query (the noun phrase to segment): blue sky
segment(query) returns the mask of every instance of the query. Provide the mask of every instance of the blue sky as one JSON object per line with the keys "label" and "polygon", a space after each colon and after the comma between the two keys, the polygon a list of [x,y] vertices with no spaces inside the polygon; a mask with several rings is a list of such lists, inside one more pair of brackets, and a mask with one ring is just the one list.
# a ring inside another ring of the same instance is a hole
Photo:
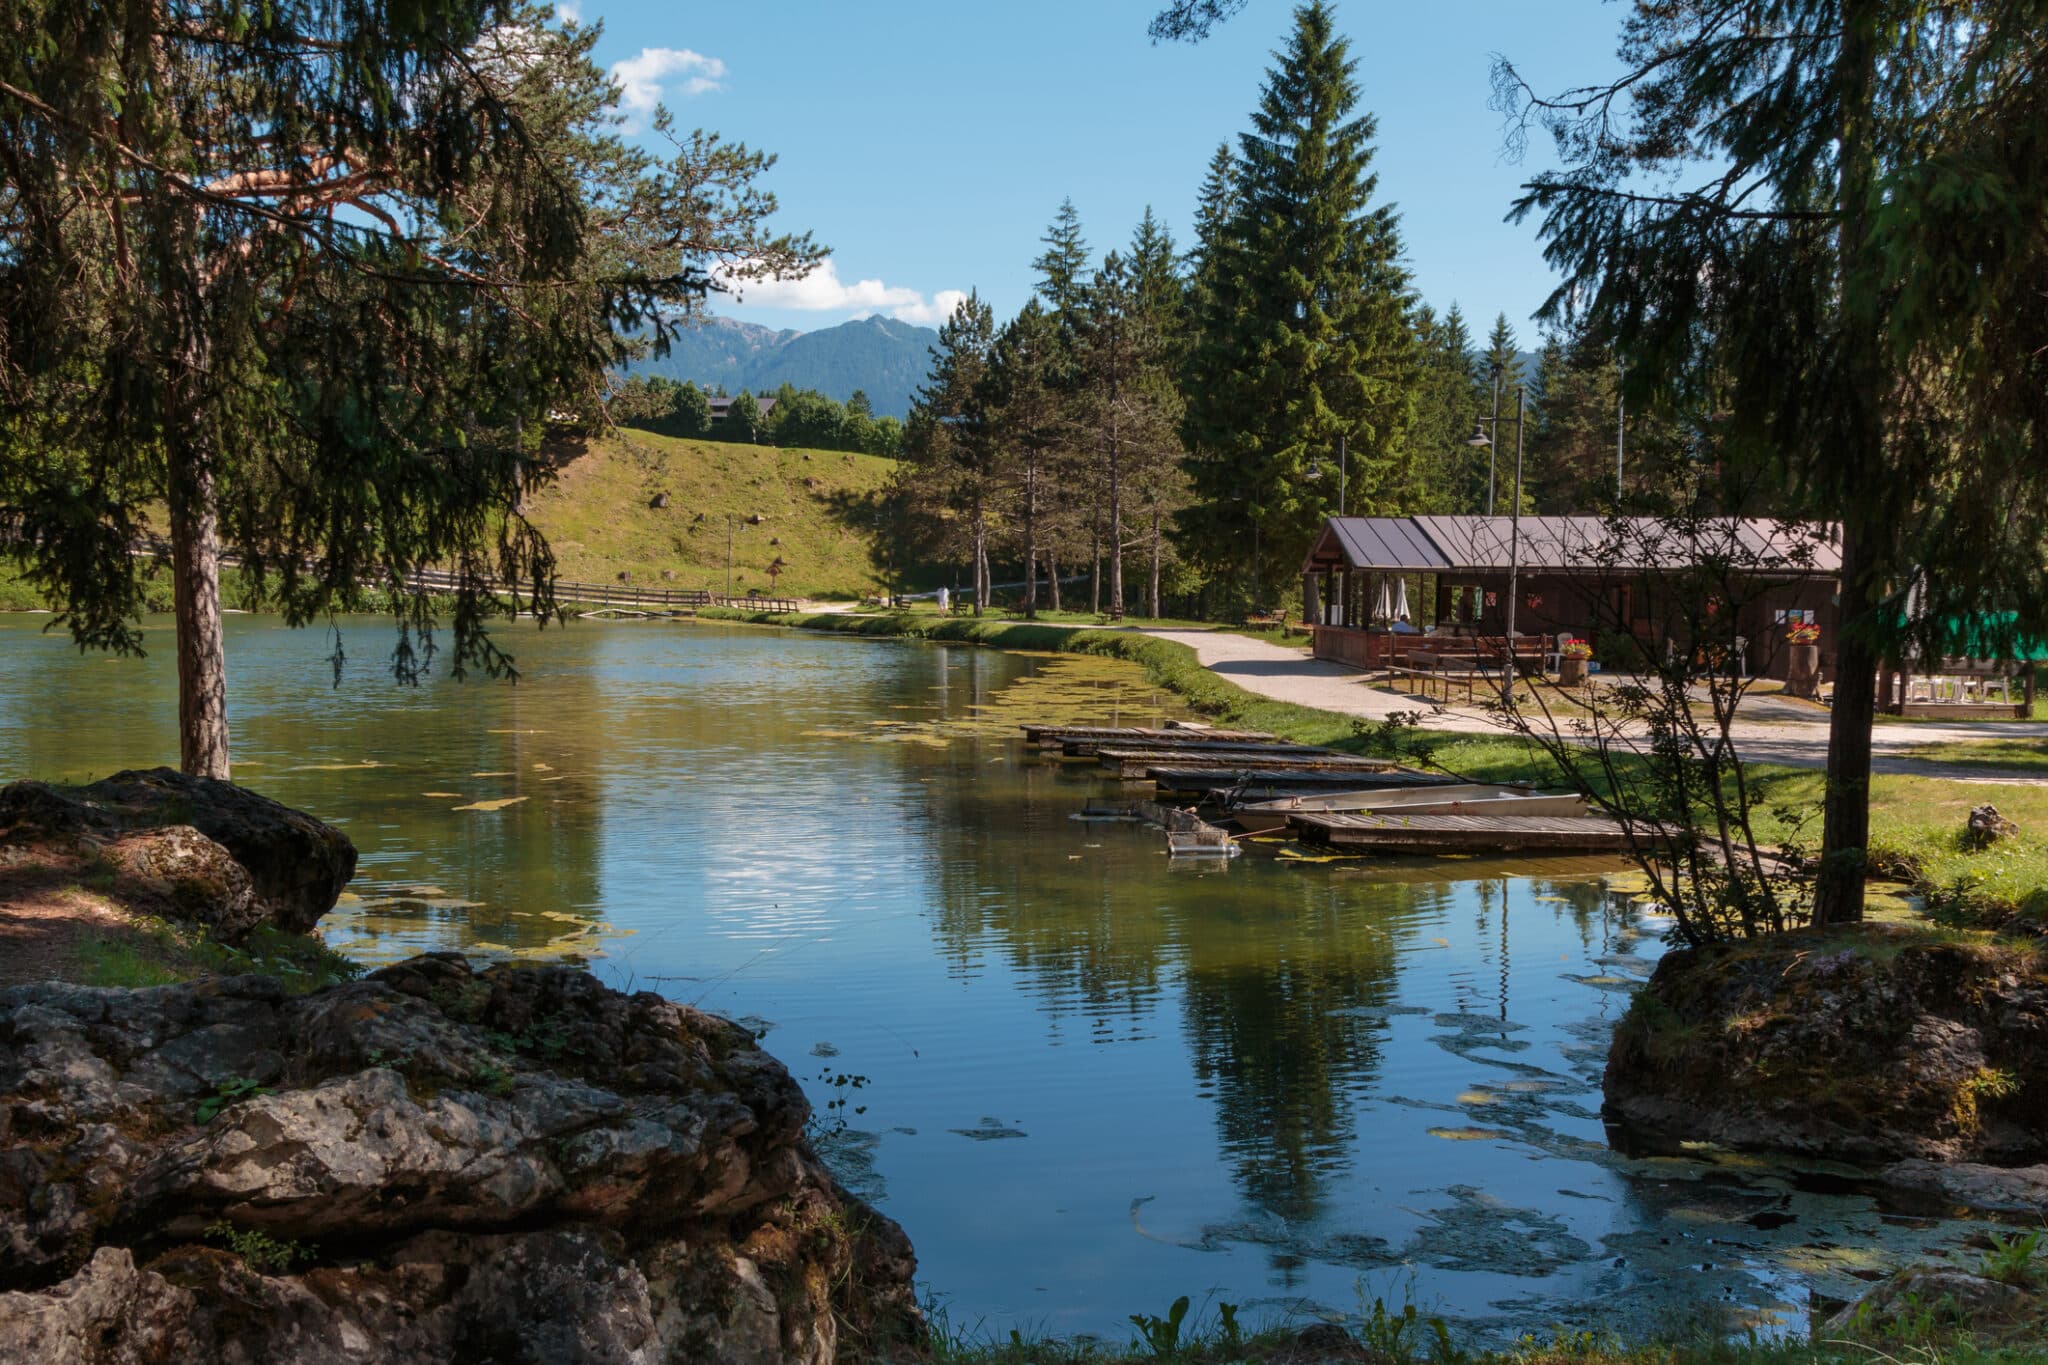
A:
{"label": "blue sky", "polygon": [[[1201,45],[1152,45],[1146,36],[1148,0],[898,0],[883,4],[782,0],[718,6],[658,0],[579,0],[573,10],[606,26],[596,54],[627,90],[627,110],[643,122],[658,98],[685,129],[699,125],[780,156],[766,183],[780,198],[779,226],[810,230],[834,251],[830,267],[805,282],[752,287],[744,303],[721,300],[714,310],[773,326],[810,330],[874,312],[933,325],[959,291],[976,288],[1005,316],[1028,297],[1040,237],[1063,197],[1072,197],[1096,251],[1124,242],[1148,203],[1186,245],[1197,186],[1216,144],[1241,132],[1292,11],[1282,0],[1255,0]],[[1540,144],[1521,165],[1503,159],[1500,116],[1488,109],[1490,54],[1505,51],[1545,88],[1592,79],[1610,68],[1622,7],[1596,0],[1338,0],[1338,24],[1351,39],[1365,107],[1377,115],[1380,195],[1400,208],[1405,246],[1421,295],[1440,310],[1456,299],[1479,329],[1504,310],[1528,347],[1537,331],[1529,319],[1553,285],[1532,226],[1501,221],[1520,181],[1545,161]]]}

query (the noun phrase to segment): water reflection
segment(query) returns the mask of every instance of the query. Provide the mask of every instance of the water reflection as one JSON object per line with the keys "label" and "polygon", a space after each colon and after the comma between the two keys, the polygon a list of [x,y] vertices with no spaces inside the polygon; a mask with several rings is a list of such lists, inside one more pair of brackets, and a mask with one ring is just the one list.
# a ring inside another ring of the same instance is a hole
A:
{"label": "water reflection", "polygon": [[[1244,859],[1175,866],[1154,831],[1071,819],[1101,782],[1092,767],[1041,761],[1007,738],[1023,718],[1155,723],[1175,707],[1131,668],[1099,660],[702,627],[585,624],[515,639],[525,682],[397,688],[374,669],[389,640],[374,624],[343,628],[353,667],[340,690],[328,686],[325,639],[238,617],[230,622],[231,706],[242,781],[344,824],[363,856],[352,898],[329,917],[329,941],[369,962],[441,947],[588,964],[606,978],[750,1019],[819,1101],[837,1071],[868,1076],[858,1128],[837,1145],[841,1171],[908,1226],[932,1284],[966,1321],[1121,1335],[1127,1316],[1210,1291],[1251,1311],[1355,1311],[1362,1295],[1405,1293],[1506,1334],[1564,1323],[1625,1328],[1672,1304],[1713,1299],[1764,1321],[1796,1322],[1808,1287],[1843,1297],[1886,1258],[1956,1243],[1962,1226],[1890,1224],[1857,1190],[1763,1161],[1631,1160],[1608,1150],[1598,1117],[1599,1076],[1611,1025],[1659,953],[1662,924],[1602,892],[1603,863]],[[82,658],[23,618],[0,618],[0,771],[77,779],[175,758],[171,661]]]}

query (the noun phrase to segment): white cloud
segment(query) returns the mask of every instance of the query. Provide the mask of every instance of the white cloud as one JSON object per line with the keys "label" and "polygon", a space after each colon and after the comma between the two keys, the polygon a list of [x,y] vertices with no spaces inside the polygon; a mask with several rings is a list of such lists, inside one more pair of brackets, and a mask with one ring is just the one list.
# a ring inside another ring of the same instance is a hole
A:
{"label": "white cloud", "polygon": [[651,47],[614,64],[610,74],[621,90],[620,108],[626,117],[626,130],[635,130],[654,113],[656,106],[662,102],[667,84],[678,76],[688,76],[680,85],[682,95],[694,96],[721,89],[726,70],[724,61],[687,49]]}
{"label": "white cloud", "polygon": [[574,0],[556,0],[554,8],[558,18],[565,21],[581,24],[583,20],[581,6]]}
{"label": "white cloud", "polygon": [[834,261],[828,258],[804,278],[791,280],[735,280],[721,273],[720,280],[734,291],[735,302],[744,306],[780,308],[804,311],[841,312],[857,318],[883,312],[894,319],[933,327],[945,321],[966,296],[964,290],[939,290],[928,299],[920,291],[902,286],[891,286],[878,279],[862,279],[850,283],[840,280]]}

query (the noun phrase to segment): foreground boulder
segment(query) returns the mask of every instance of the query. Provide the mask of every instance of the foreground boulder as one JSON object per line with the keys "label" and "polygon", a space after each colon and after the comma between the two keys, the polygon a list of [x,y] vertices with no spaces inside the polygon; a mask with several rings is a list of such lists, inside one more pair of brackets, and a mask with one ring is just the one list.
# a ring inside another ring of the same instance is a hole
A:
{"label": "foreground boulder", "polygon": [[1936,937],[1908,926],[1869,924],[1673,952],[1664,958],[1616,1032],[1605,1076],[1605,1115],[1624,1145],[1668,1145],[1690,1140],[1811,1155],[1870,1165],[1913,1160],[2019,1166],[2048,1161],[2048,954],[2027,947]]}
{"label": "foreground boulder", "polygon": [[61,788],[29,780],[0,787],[0,857],[9,849],[89,857],[107,862],[122,900],[137,910],[205,923],[230,943],[266,919],[287,932],[305,933],[332,907],[354,873],[357,855],[352,843],[335,827],[234,784],[163,768],[124,772],[80,788]]}
{"label": "foreground boulder", "polygon": [[103,1362],[182,1357],[226,1361],[830,1361],[842,1353],[867,1357],[916,1330],[911,1249],[900,1228],[836,1187],[802,1138],[809,1108],[791,1077],[739,1027],[645,993],[626,997],[571,968],[472,970],[460,957],[435,954],[311,996],[289,997],[276,981],[254,976],[129,992],[44,984],[0,991],[0,1291],[0,1361]]}

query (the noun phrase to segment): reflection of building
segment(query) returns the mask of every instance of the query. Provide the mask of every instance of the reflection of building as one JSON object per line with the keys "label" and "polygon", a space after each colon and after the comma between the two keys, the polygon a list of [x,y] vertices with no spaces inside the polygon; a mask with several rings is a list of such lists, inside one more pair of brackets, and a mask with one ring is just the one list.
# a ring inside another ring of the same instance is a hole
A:
{"label": "reflection of building", "polygon": [[1521,517],[1518,532],[1506,516],[1330,517],[1311,547],[1303,566],[1305,618],[1314,624],[1315,657],[1370,668],[1387,667],[1406,651],[1434,649],[1415,635],[1500,638],[1505,628],[1511,567],[1518,594],[1515,631],[1535,653],[1549,652],[1535,637],[1580,636],[1622,631],[1655,653],[1690,645],[1689,615],[1716,610],[1708,581],[1735,591],[1733,631],[1752,669],[1782,678],[1787,669],[1786,628],[1797,621],[1819,624],[1823,667],[1831,663],[1839,546],[1828,528],[1760,520],[1718,519],[1684,528],[1656,518]]}

